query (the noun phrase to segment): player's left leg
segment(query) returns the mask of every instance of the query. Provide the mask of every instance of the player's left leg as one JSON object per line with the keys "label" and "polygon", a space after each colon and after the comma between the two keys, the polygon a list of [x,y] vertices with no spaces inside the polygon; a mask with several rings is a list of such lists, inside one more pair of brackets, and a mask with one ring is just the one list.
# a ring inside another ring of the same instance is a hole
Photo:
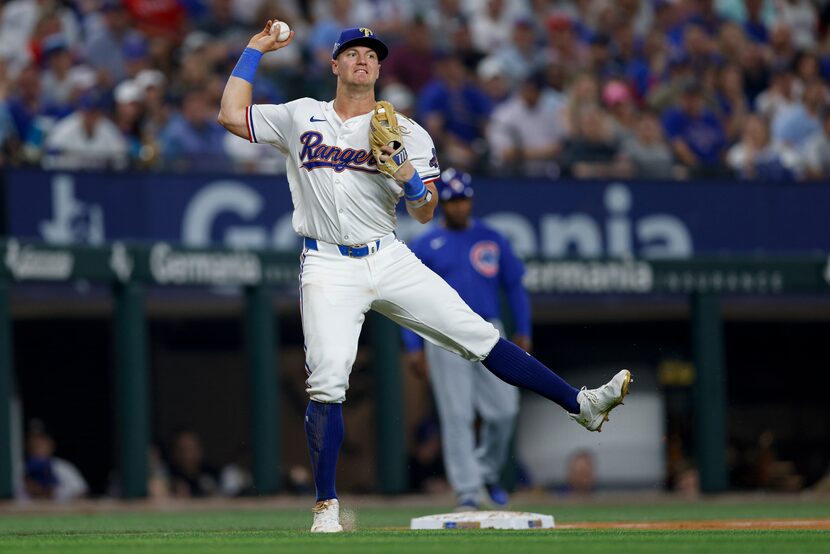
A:
{"label": "player's left leg", "polygon": [[462,356],[471,361],[481,361],[486,368],[507,383],[533,391],[553,401],[562,407],[579,423],[592,431],[599,431],[609,412],[620,403],[628,391],[631,375],[627,370],[622,370],[608,383],[596,389],[577,390],[532,356],[511,342],[499,337],[498,332],[493,325],[476,314],[445,281],[427,267],[402,243],[396,243],[369,258],[378,298],[372,304],[372,308],[417,333],[428,340]]}

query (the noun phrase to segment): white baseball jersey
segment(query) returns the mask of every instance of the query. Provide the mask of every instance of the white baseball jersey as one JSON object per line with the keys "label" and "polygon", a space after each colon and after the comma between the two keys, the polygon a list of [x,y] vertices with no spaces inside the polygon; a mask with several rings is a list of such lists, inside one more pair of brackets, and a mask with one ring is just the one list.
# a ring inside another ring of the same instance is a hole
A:
{"label": "white baseball jersey", "polygon": [[[246,111],[249,140],[274,145],[287,155],[286,168],[294,207],[293,228],[305,238],[300,273],[300,301],[307,374],[307,393],[317,402],[344,402],[365,313],[373,309],[435,343],[472,361],[483,360],[500,337],[497,329],[469,308],[453,288],[426,266],[393,234],[396,227],[396,206],[404,192],[398,184],[379,172],[369,146],[370,112],[342,122],[332,103],[306,98],[279,105],[252,105]],[[438,179],[439,169],[433,142],[424,129],[406,117],[399,121],[406,129],[404,140],[409,159],[425,183]],[[337,245],[364,246],[370,251],[355,257]]]}
{"label": "white baseball jersey", "polygon": [[[348,245],[363,245],[391,233],[396,229],[396,206],[403,194],[402,188],[392,179],[379,172],[369,146],[369,125],[372,112],[343,121],[334,110],[333,101],[324,102],[309,98],[303,98],[288,103],[276,105],[253,105],[247,108],[246,116],[250,142],[273,144],[287,156],[286,168],[294,209],[292,221],[294,230],[300,235],[335,244]],[[422,127],[410,119],[400,116],[399,122],[406,131],[404,141],[410,161],[425,183],[436,180],[440,172],[432,139]]]}

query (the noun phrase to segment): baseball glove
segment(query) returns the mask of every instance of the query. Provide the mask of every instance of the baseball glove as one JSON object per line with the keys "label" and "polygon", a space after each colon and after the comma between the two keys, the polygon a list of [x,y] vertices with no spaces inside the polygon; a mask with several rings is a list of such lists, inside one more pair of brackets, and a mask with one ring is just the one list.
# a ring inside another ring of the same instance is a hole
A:
{"label": "baseball glove", "polygon": [[[369,143],[379,171],[392,178],[408,157],[402,138],[404,130],[398,123],[394,107],[388,101],[378,101],[375,106],[370,122]],[[380,156],[386,154],[380,149],[385,146],[389,146],[393,151],[383,163]]]}

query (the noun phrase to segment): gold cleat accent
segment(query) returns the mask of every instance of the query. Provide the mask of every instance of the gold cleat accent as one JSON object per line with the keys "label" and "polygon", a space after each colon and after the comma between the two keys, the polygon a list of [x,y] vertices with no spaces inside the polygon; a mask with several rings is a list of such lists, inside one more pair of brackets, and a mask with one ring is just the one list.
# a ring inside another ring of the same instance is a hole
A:
{"label": "gold cleat accent", "polygon": [[580,405],[580,412],[576,414],[570,414],[571,417],[590,431],[601,432],[603,424],[609,420],[609,412],[622,403],[625,397],[629,392],[632,380],[631,372],[625,369],[617,373],[607,384],[595,389],[588,389],[584,387],[579,393],[577,399]]}

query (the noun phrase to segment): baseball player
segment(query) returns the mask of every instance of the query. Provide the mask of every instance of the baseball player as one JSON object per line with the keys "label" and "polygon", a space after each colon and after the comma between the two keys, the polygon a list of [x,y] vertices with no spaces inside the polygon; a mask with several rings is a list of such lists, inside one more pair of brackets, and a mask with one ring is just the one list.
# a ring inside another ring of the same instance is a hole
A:
{"label": "baseball player", "polygon": [[[423,341],[417,334],[404,329],[403,336],[407,351],[407,365],[418,374],[429,376],[441,424],[444,463],[449,480],[456,494],[458,511],[476,509],[482,506],[484,490],[495,505],[505,506],[509,496],[499,483],[499,476],[507,456],[519,403],[518,389],[504,382],[477,362],[472,363],[448,351]],[[504,237],[482,222],[471,218],[473,190],[469,174],[448,169],[441,174],[440,200],[444,224],[421,236],[411,246],[412,251],[424,264],[446,280],[475,312],[491,322],[503,334],[500,318],[500,291],[505,293],[516,328],[512,341],[527,351],[530,347],[530,309],[527,295],[522,284],[523,266]],[[477,448],[474,426],[476,414],[481,418],[480,440]]]}
{"label": "baseball player", "polygon": [[287,155],[287,176],[294,206],[293,227],[305,240],[300,260],[300,306],[306,353],[307,391],[310,397],[305,425],[317,495],[313,513],[312,532],[342,532],[335,483],[336,462],[343,437],[342,408],[365,314],[372,309],[468,360],[480,362],[504,381],[533,390],[561,405],[578,423],[596,432],[627,393],[631,376],[626,369],[598,389],[578,391],[516,345],[500,338],[495,327],[471,310],[448,284],[425,266],[395,234],[397,205],[402,196],[409,214],[422,224],[430,220],[438,200],[433,182],[440,176],[432,140],[420,125],[409,119],[398,120],[392,105],[375,101],[374,88],[389,48],[368,28],[345,28],[333,48],[331,68],[337,82],[334,100],[328,102],[305,98],[278,105],[252,105],[252,84],[261,55],[290,45],[293,31],[281,42],[268,21],[262,31],[252,37],[228,80],[221,101],[219,122],[234,134],[254,142],[271,144]]}

